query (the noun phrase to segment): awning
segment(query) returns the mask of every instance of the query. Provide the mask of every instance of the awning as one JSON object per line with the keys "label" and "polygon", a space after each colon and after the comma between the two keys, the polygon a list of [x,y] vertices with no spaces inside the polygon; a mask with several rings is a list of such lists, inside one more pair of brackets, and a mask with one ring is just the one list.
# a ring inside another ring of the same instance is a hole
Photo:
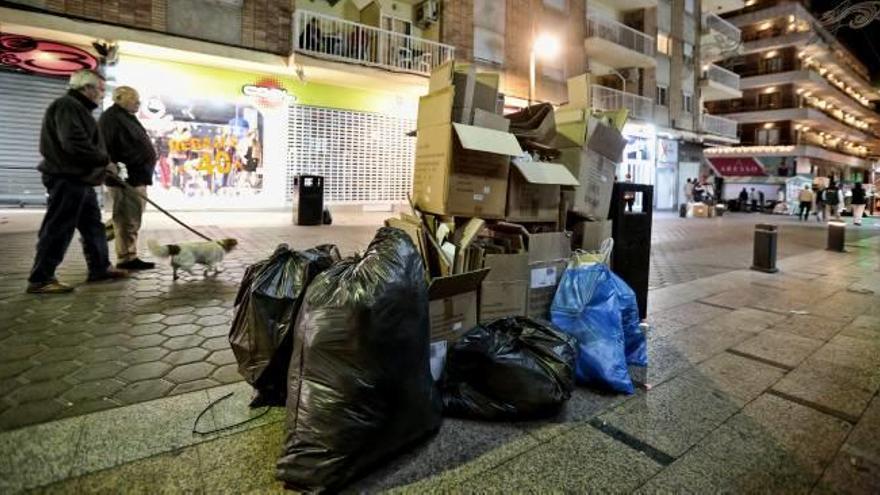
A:
{"label": "awning", "polygon": [[761,163],[753,157],[740,157],[732,158],[708,157],[708,160],[717,174],[723,177],[741,176],[765,176],[767,175]]}

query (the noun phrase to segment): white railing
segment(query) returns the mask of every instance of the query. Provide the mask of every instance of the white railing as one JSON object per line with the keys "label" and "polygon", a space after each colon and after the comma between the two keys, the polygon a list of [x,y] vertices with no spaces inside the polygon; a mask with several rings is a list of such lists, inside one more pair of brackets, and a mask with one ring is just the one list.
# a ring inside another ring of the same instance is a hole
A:
{"label": "white railing", "polygon": [[704,31],[715,31],[738,43],[741,41],[741,30],[736,26],[713,13],[710,13],[705,15],[703,19],[704,25]]}
{"label": "white railing", "polygon": [[625,108],[629,110],[629,117],[648,121],[653,120],[653,101],[649,98],[625,92],[599,85],[592,85],[592,108],[599,110],[614,110]]}
{"label": "white railing", "polygon": [[708,80],[713,81],[728,87],[733,88],[738,90],[740,87],[740,76],[737,74],[715,64],[709,64],[708,69],[703,71],[703,78]]}
{"label": "white railing", "polygon": [[401,34],[354,22],[304,10],[298,10],[294,13],[293,24],[293,41],[294,51],[326,59],[379,67],[397,71],[428,75],[434,67],[454,58],[454,47],[440,43]]}
{"label": "white railing", "polygon": [[653,38],[639,31],[598,13],[588,11],[587,15],[586,38],[595,37],[607,40],[630,49],[651,57],[655,57],[655,52],[656,44]]}
{"label": "white railing", "polygon": [[707,114],[702,114],[702,130],[705,132],[716,135],[731,138],[737,138],[737,122],[728,118]]}

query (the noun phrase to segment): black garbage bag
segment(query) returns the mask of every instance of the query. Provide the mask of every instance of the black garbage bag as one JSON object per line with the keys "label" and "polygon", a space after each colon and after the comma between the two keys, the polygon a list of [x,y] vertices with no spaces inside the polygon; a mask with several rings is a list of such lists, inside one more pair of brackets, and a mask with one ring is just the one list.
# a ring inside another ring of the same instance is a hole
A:
{"label": "black garbage bag", "polygon": [[276,476],[290,487],[302,491],[320,491],[335,490],[439,428],[442,412],[442,403],[429,369],[429,326],[427,288],[421,255],[407,234],[398,229],[381,228],[362,257],[343,260],[319,275],[308,288],[295,328],[293,356],[290,363],[286,444],[277,465]]}
{"label": "black garbage bag", "polygon": [[288,368],[293,347],[292,343],[293,327],[305,290],[314,277],[341,258],[336,245],[323,245],[303,251],[294,251],[282,243],[270,257],[248,267],[245,272],[235,302],[236,311],[228,337],[232,349],[238,363],[239,372],[255,390],[255,396],[250,406],[274,405],[283,406],[286,400]]}
{"label": "black garbage bag", "polygon": [[475,327],[464,335],[448,352],[443,392],[444,415],[491,420],[517,420],[538,418],[555,414],[570,397],[574,387],[574,375],[576,355],[576,341],[571,337],[528,318],[510,317]]}

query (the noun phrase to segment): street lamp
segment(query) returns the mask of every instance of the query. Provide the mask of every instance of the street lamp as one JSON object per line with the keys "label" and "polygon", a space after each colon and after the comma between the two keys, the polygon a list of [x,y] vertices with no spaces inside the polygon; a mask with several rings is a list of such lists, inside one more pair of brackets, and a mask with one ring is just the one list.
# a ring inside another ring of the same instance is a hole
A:
{"label": "street lamp", "polygon": [[544,33],[534,39],[530,53],[529,80],[529,96],[528,103],[531,107],[535,91],[535,86],[536,58],[539,54],[543,59],[551,59],[557,56],[560,49],[560,44],[557,37]]}

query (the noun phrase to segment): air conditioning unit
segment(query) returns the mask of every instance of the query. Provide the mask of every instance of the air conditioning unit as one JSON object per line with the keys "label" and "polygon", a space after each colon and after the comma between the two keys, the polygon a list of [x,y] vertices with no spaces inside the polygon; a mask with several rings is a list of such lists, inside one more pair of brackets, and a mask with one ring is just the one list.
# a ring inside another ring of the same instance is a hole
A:
{"label": "air conditioning unit", "polygon": [[439,21],[439,0],[426,0],[416,5],[415,11],[415,20],[416,24],[423,28],[429,26],[429,25]]}

